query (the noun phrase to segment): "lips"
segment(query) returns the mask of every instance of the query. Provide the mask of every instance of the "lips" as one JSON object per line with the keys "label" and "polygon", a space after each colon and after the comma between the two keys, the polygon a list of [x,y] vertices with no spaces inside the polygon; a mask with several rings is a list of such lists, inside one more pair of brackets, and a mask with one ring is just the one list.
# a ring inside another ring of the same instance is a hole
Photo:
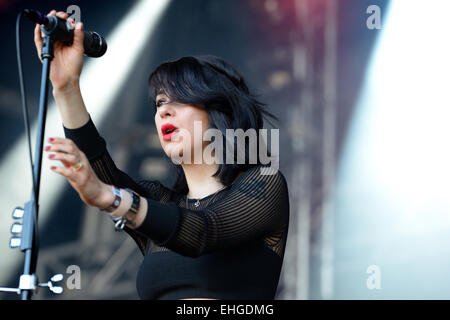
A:
{"label": "lips", "polygon": [[173,135],[179,132],[178,128],[175,126],[169,123],[167,123],[161,126],[161,131],[163,135],[163,139],[166,140],[170,140],[172,136]]}

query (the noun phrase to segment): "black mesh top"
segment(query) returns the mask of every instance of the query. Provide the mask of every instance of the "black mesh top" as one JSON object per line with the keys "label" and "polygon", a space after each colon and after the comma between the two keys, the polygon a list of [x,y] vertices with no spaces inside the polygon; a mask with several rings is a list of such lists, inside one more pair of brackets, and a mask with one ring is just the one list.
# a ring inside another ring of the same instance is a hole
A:
{"label": "black mesh top", "polygon": [[289,221],[289,204],[287,182],[280,171],[270,172],[266,166],[258,165],[244,172],[230,185],[218,192],[201,199],[198,206],[197,200],[189,199],[186,208],[186,195],[176,193],[156,180],[134,180],[116,167],[107,150],[105,142],[91,120],[79,129],[64,129],[66,137],[73,140],[86,155],[94,171],[103,182],[123,188],[129,187],[148,200],[148,212],[142,225],[134,230],[125,226],[125,231],[135,240],[144,257],[137,278],[137,289],[141,299],[177,299],[198,297],[224,299],[274,299],[282,265],[287,237]]}

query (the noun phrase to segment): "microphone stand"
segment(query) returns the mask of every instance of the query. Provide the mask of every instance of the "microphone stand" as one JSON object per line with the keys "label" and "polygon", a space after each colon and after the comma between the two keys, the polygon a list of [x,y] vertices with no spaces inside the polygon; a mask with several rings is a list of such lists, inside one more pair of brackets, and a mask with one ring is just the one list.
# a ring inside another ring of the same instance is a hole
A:
{"label": "microphone stand", "polygon": [[12,237],[10,244],[11,248],[19,247],[25,254],[23,273],[20,277],[18,288],[0,288],[0,291],[9,292],[15,292],[21,295],[21,300],[31,300],[33,293],[37,292],[39,287],[48,287],[53,292],[58,294],[62,292],[63,288],[53,286],[54,283],[62,280],[63,276],[60,274],[53,276],[50,281],[38,284],[36,274],[35,276],[38,255],[37,232],[37,223],[39,208],[39,192],[45,128],[45,124],[47,111],[50,64],[54,57],[53,52],[54,44],[58,39],[58,33],[55,37],[52,30],[48,31],[41,27],[44,34],[41,55],[43,61],[42,66],[41,82],[39,104],[37,133],[35,155],[35,163],[33,173],[35,183],[33,191],[31,195],[31,200],[26,203],[24,209],[17,207],[13,213],[13,218],[18,219],[23,218],[23,225],[15,222],[12,226],[11,231],[13,235],[22,234],[22,238],[18,237]]}
{"label": "microphone stand", "polygon": [[[25,252],[24,271],[23,275],[28,276],[32,276],[35,274],[39,249],[36,244],[35,238],[39,235],[35,234],[39,208],[39,197],[41,170],[45,129],[45,123],[47,111],[48,97],[49,80],[50,64],[54,57],[53,54],[54,41],[51,36],[50,32],[43,37],[43,44],[41,52],[41,57],[43,61],[41,77],[41,83],[38,114],[38,126],[35,151],[34,180],[36,182],[35,189],[35,193],[32,192],[30,208],[36,212],[30,215],[34,218],[35,216],[37,220],[29,219],[28,230],[24,229],[24,235],[22,239],[24,242],[20,249]],[[33,288],[28,288],[22,291],[22,300],[30,300],[33,293]]]}

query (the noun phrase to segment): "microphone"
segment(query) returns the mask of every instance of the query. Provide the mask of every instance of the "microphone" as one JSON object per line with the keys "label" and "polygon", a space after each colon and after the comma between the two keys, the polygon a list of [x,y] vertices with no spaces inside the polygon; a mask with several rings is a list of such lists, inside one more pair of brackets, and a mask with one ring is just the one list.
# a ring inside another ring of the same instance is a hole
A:
{"label": "microphone", "polygon": [[[74,26],[68,21],[60,18],[54,15],[46,16],[37,10],[25,9],[24,14],[32,21],[38,24],[41,24],[41,28],[43,32],[51,32],[53,40],[63,42],[70,45],[73,41],[75,24]],[[100,57],[107,51],[107,44],[104,38],[96,32],[90,31],[83,31],[84,35],[84,39],[83,43],[84,47],[84,55],[91,57]]]}

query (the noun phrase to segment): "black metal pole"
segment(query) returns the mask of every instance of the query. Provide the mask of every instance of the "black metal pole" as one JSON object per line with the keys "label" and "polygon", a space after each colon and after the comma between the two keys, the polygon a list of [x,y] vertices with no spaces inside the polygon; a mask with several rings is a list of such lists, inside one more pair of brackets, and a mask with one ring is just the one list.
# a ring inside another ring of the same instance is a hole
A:
{"label": "black metal pole", "polygon": [[[43,45],[41,55],[43,61],[41,79],[40,95],[39,102],[38,121],[36,142],[34,171],[35,193],[32,192],[30,204],[32,209],[29,211],[30,217],[28,217],[30,222],[24,232],[21,249],[25,251],[24,271],[23,275],[35,275],[39,247],[36,242],[36,228],[38,219],[39,199],[40,182],[45,128],[48,98],[49,80],[50,65],[53,58],[53,45],[54,43],[49,34],[45,34],[43,38]],[[32,290],[22,290],[22,300],[30,300],[33,293]]]}

